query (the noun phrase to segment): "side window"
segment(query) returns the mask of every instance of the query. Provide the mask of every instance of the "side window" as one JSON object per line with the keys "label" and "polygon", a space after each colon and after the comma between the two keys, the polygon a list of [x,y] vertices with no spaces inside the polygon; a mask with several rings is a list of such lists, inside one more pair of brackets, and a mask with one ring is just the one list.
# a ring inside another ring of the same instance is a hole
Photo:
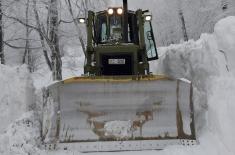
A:
{"label": "side window", "polygon": [[99,43],[103,43],[107,42],[107,19],[105,14],[102,14],[97,16],[96,26],[98,27],[96,32],[97,36],[96,34],[97,40],[98,45]]}
{"label": "side window", "polygon": [[101,28],[101,42],[106,42],[107,40],[107,27],[106,23],[102,23]]}
{"label": "side window", "polygon": [[158,57],[156,45],[154,36],[151,23],[150,21],[145,21],[144,27],[145,35],[145,40],[147,55],[148,61],[150,61],[158,59]]}

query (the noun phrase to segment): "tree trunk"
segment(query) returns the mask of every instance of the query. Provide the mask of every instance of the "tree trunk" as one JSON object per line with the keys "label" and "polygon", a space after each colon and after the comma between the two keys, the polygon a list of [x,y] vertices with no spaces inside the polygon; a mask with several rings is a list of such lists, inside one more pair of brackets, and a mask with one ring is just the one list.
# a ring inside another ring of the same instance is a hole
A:
{"label": "tree trunk", "polygon": [[58,28],[59,26],[58,17],[59,19],[58,15],[57,0],[51,0],[49,11],[49,18],[50,22],[49,27],[50,25],[49,37],[51,41],[52,46],[51,52],[52,50],[52,56],[51,61],[52,59],[52,64],[53,80],[62,80],[62,64],[60,51],[59,46]]}
{"label": "tree trunk", "polygon": [[5,61],[4,48],[3,36],[4,36],[3,28],[2,13],[2,1],[0,0],[0,62],[1,64],[5,64]]}
{"label": "tree trunk", "polygon": [[184,41],[188,41],[188,37],[186,28],[184,16],[182,10],[179,10],[179,16],[181,21],[182,27],[183,37],[184,35]]}
{"label": "tree trunk", "polygon": [[[30,45],[29,38],[30,30],[28,26],[27,25],[26,27],[26,37],[25,50],[23,58],[23,63],[29,64],[28,65],[29,70],[32,74],[34,68],[33,65],[32,52],[31,54]],[[27,0],[26,13],[26,24],[28,25],[29,23],[29,0]]]}
{"label": "tree trunk", "polygon": [[43,53],[47,64],[50,70],[52,71],[52,65],[48,55],[48,52],[46,48],[43,36],[40,32],[39,34],[41,43],[43,49]]}
{"label": "tree trunk", "polygon": [[186,26],[184,16],[182,8],[182,4],[181,0],[178,0],[178,10],[179,16],[181,23],[181,27],[184,39],[184,41],[188,41],[188,38]]}
{"label": "tree trunk", "polygon": [[[36,0],[32,1],[34,2],[33,8],[34,10],[36,22],[38,26],[38,32],[40,39],[41,44],[43,49],[43,53],[47,64],[50,70],[52,71],[52,66],[50,58],[49,58],[47,49],[45,44],[45,40],[44,37],[49,35],[48,34],[48,33],[43,35],[43,27],[41,25],[39,17],[37,10],[36,4]],[[46,40],[48,40],[47,38]]]}

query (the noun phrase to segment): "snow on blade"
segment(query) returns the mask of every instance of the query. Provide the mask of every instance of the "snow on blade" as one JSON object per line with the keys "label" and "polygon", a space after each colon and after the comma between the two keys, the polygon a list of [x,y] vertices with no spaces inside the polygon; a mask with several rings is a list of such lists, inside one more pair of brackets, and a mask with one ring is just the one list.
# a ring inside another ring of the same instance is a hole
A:
{"label": "snow on blade", "polygon": [[132,122],[130,121],[112,121],[105,123],[104,130],[105,128],[105,135],[108,136],[113,136],[121,138],[131,137],[131,132]]}

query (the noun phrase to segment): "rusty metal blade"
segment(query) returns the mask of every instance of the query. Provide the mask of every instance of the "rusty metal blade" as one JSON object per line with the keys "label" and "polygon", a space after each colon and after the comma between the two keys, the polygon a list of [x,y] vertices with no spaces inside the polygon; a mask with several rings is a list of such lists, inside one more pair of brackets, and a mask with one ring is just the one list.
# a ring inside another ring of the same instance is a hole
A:
{"label": "rusty metal blade", "polygon": [[49,127],[44,127],[53,130],[53,132],[44,132],[45,137],[50,138],[61,143],[74,143],[113,141],[154,140],[185,139],[195,140],[195,136],[193,115],[192,90],[192,85],[188,82],[180,80],[159,79],[153,80],[148,80],[114,81],[107,80],[87,82],[72,82],[55,84],[55,85],[49,88],[48,96],[53,97],[54,103],[58,103],[57,110],[54,109],[57,119],[54,118]]}

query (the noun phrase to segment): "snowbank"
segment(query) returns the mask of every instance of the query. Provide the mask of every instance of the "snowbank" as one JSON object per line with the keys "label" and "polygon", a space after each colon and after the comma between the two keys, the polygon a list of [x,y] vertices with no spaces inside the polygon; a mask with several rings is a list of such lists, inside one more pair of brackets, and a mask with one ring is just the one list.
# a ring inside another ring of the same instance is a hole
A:
{"label": "snowbank", "polygon": [[30,107],[34,102],[34,89],[32,85],[32,81],[28,72],[26,66],[17,67],[13,68],[2,65],[0,65],[0,134],[2,134],[7,127],[14,121],[23,115]]}
{"label": "snowbank", "polygon": [[[173,45],[164,48],[160,48],[161,57],[159,61],[152,63],[152,72],[164,74],[178,78],[185,78],[191,80],[194,86],[194,100],[196,116],[196,122],[198,137],[201,142],[200,149],[209,143],[211,143],[215,146],[222,146],[210,148],[205,151],[205,154],[211,152],[214,148],[218,152],[222,150],[228,152],[222,154],[234,154],[235,152],[234,143],[235,145],[235,139],[233,135],[235,126],[234,122],[235,114],[234,112],[235,108],[234,103],[235,99],[234,95],[235,89],[234,63],[235,57],[235,17],[227,17],[216,24],[214,34],[203,34],[198,41],[191,41],[178,45]],[[212,138],[205,140],[202,136],[209,136],[209,135],[213,136],[214,140]],[[207,132],[207,135],[203,134]]]}
{"label": "snowbank", "polygon": [[235,76],[235,60],[234,62],[235,54],[235,33],[235,16],[231,16],[229,17],[228,17],[219,21],[215,26],[215,31],[214,35],[216,38],[218,45],[220,53],[221,52],[225,54],[225,57],[227,61],[228,70],[230,70]]}
{"label": "snowbank", "polygon": [[235,150],[234,146],[235,142],[235,123],[234,125],[235,119],[235,112],[234,114],[235,107],[235,103],[234,105],[235,99],[234,93],[235,91],[235,77],[233,76],[230,76],[226,77],[218,77],[214,79],[213,80],[211,84],[210,91],[208,94],[209,98],[208,99],[208,126],[210,131],[218,137],[219,141],[223,143],[223,144],[230,153],[231,151],[234,155],[235,154]]}

